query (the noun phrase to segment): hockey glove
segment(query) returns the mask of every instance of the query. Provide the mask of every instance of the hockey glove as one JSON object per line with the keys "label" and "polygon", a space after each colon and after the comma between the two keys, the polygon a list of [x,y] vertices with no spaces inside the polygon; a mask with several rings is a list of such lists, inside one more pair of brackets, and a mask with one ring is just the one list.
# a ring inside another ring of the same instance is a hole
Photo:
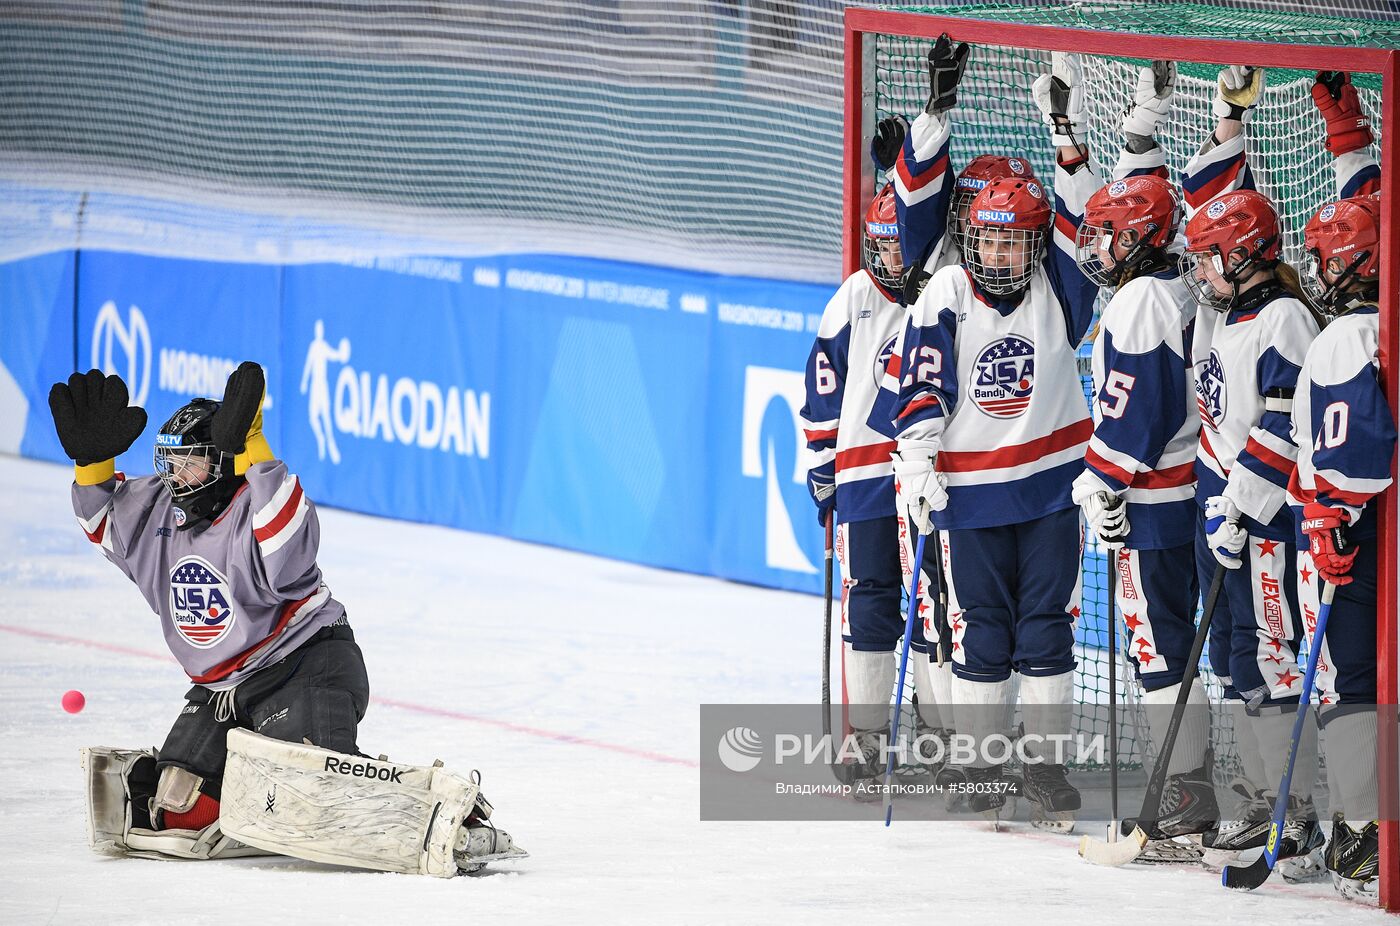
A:
{"label": "hockey glove", "polygon": [[871,157],[878,168],[883,171],[892,168],[896,163],[903,146],[908,129],[908,123],[902,116],[894,115],[880,120],[877,125],[875,135],[871,142]]}
{"label": "hockey glove", "polygon": [[1374,138],[1369,120],[1361,106],[1356,89],[1346,71],[1326,71],[1319,72],[1312,88],[1312,97],[1326,123],[1327,133],[1326,147],[1333,155],[1342,155],[1369,146]]}
{"label": "hockey glove", "polygon": [[913,306],[917,301],[932,275],[924,270],[922,266],[914,264],[906,270],[902,283],[902,298],[905,306]]}
{"label": "hockey glove", "polygon": [[130,405],[128,387],[118,375],[105,376],[100,370],[92,369],[85,374],[75,372],[66,383],[54,383],[49,394],[49,404],[59,440],[67,456],[78,465],[80,478],[84,468],[95,467],[104,470],[94,483],[79,479],[82,484],[94,484],[104,481],[114,472],[113,459],[130,447],[146,427],[147,415],[144,409]]}
{"label": "hockey glove", "polygon": [[925,108],[926,113],[937,116],[952,108],[956,103],[956,91],[965,69],[970,49],[967,43],[954,44],[948,33],[942,33],[928,54],[929,86],[929,95]]}
{"label": "hockey glove", "polygon": [[818,525],[825,526],[828,515],[835,507],[836,491],[834,480],[834,460],[808,470],[807,479],[808,490],[817,508]]}
{"label": "hockey glove", "polygon": [[937,441],[901,440],[897,451],[892,453],[896,492],[900,503],[921,535],[933,531],[932,512],[946,509],[948,497],[944,484],[946,478],[936,470],[936,461],[939,445]]}
{"label": "hockey glove", "polygon": [[1320,576],[1331,584],[1339,586],[1348,584],[1353,580],[1349,573],[1358,549],[1349,543],[1344,528],[1349,522],[1345,511],[1317,503],[1305,504],[1301,529],[1308,538],[1312,558]]}
{"label": "hockey glove", "polygon": [[1205,527],[1207,543],[1217,561],[1229,569],[1239,569],[1242,564],[1241,553],[1248,539],[1247,532],[1238,525],[1241,513],[1234,503],[1224,496],[1216,496],[1208,499],[1205,510]]}
{"label": "hockey glove", "polygon": [[1122,546],[1131,529],[1127,516],[1126,504],[1122,498],[1113,492],[1091,471],[1086,469],[1075,481],[1072,487],[1072,500],[1081,507],[1085,521],[1089,528],[1102,542],[1110,547]]}
{"label": "hockey glove", "polygon": [[1219,118],[1244,122],[1261,97],[1265,84],[1265,69],[1236,65],[1232,65],[1221,70],[1218,77],[1216,93],[1211,111]]}
{"label": "hockey glove", "polygon": [[234,472],[241,475],[254,463],[272,459],[272,455],[262,432],[262,407],[266,390],[265,378],[261,366],[251,361],[244,361],[228,378],[221,406],[211,420],[212,439],[218,450],[235,455]]}
{"label": "hockey glove", "polygon": [[1177,73],[1175,62],[1157,60],[1153,65],[1139,70],[1132,106],[1123,117],[1122,129],[1130,140],[1137,139],[1153,140],[1158,126],[1169,117]]}
{"label": "hockey glove", "polygon": [[1032,94],[1046,124],[1051,126],[1052,140],[1056,146],[1081,148],[1087,144],[1087,124],[1088,120],[1078,55],[1055,53],[1052,57],[1053,63],[1052,73],[1040,75],[1032,85]]}

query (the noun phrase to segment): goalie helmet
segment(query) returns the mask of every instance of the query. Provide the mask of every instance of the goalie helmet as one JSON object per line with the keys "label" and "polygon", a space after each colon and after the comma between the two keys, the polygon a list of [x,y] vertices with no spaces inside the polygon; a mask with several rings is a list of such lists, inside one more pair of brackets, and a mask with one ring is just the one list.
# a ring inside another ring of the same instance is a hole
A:
{"label": "goalie helmet", "polygon": [[1379,225],[1376,200],[1372,197],[1357,197],[1324,205],[1310,220],[1304,230],[1306,261],[1302,278],[1304,289],[1318,309],[1331,316],[1337,315],[1345,296],[1353,293],[1372,301],[1379,295]]}
{"label": "goalie helmet", "polygon": [[196,398],[175,412],[161,427],[156,437],[154,456],[155,473],[171,494],[178,529],[188,529],[220,514],[243,480],[234,473],[233,455],[217,450],[212,440],[212,420],[222,403],[204,398]]}
{"label": "goalie helmet", "polygon": [[1041,264],[1046,251],[1051,213],[1050,204],[1043,188],[1034,179],[1004,178],[989,182],[970,203],[967,224],[968,241],[963,263],[984,292],[996,296],[1011,296],[1022,291]]}
{"label": "goalie helmet", "polygon": [[990,181],[1006,178],[1016,178],[1035,179],[1030,162],[1022,158],[984,154],[973,158],[956,178],[950,202],[948,225],[959,255],[964,255],[967,241],[966,228],[968,210],[973,199]]}
{"label": "goalie helmet", "polygon": [[1159,176],[1145,175],[1114,181],[1094,193],[1086,203],[1084,218],[1076,237],[1076,260],[1086,276],[1101,287],[1114,287],[1120,285],[1147,262],[1160,259],[1175,233],[1180,220],[1181,206],[1175,187]]}
{"label": "goalie helmet", "polygon": [[880,285],[892,293],[900,293],[904,268],[900,246],[895,194],[892,185],[886,184],[871,202],[865,217],[863,236],[863,252],[864,266]]}
{"label": "goalie helmet", "polygon": [[[1221,311],[1229,310],[1239,300],[1240,284],[1246,282],[1260,270],[1272,269],[1278,262],[1281,252],[1280,223],[1274,207],[1268,198],[1254,190],[1240,190],[1222,194],[1210,200],[1191,218],[1186,227],[1186,250],[1181,259],[1182,275],[1197,302]],[[1230,294],[1223,294],[1210,282],[1213,277],[1230,286]]]}

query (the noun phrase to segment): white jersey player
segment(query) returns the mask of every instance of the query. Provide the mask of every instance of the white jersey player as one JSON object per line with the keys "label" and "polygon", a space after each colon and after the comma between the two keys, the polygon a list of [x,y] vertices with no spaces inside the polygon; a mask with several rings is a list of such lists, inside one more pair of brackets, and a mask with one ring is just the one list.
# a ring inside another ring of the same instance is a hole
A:
{"label": "white jersey player", "polygon": [[[983,744],[998,728],[1011,692],[1012,672],[1021,674],[1028,749],[1038,761],[1026,764],[1025,789],[1041,816],[1058,817],[1079,809],[1079,793],[1065,778],[1064,757],[1049,747],[1050,737],[1067,732],[1074,666],[1072,627],[1080,544],[1078,515],[1069,486],[1081,470],[1091,429],[1074,352],[1089,325],[1096,289],[1074,262],[1074,240],[1085,201],[1101,184],[1082,143],[1086,117],[1073,61],[1061,60],[1054,74],[1038,79],[1033,91],[1058,147],[1054,197],[1035,180],[1011,178],[988,182],[970,204],[964,264],[939,269],[913,307],[887,382],[897,392],[896,419],[900,433],[894,474],[902,503],[922,532],[947,531],[944,542],[930,545],[925,571],[936,574],[939,552],[947,552],[942,576],[947,581],[953,652],[953,702],[970,708],[956,727]],[[982,751],[967,770],[973,810],[996,814],[1004,805],[1008,787],[1001,759]]]}
{"label": "white jersey player", "polygon": [[[879,393],[880,380],[905,320],[903,238],[921,234],[921,228],[907,229],[899,220],[894,186],[887,184],[869,205],[863,229],[863,268],[847,278],[826,306],[806,369],[807,398],[801,414],[809,451],[808,484],[822,524],[835,517],[834,546],[842,574],[842,690],[850,727],[866,761],[849,771],[852,778],[879,778],[885,769],[884,750],[896,669],[893,655],[904,628],[900,593],[911,577],[907,522],[897,515],[890,453],[895,448],[890,395]],[[909,127],[895,117],[881,122],[871,155],[878,162],[946,163],[950,129],[944,114],[951,101],[969,49],[942,36],[929,55],[931,87],[928,105]],[[947,683],[936,692],[921,621],[911,638],[913,673],[919,708],[916,739],[946,736],[937,705],[948,700]],[[929,176],[914,217],[940,217],[946,215],[946,186]]]}
{"label": "white jersey player", "polygon": [[[1190,662],[1198,597],[1193,544],[1196,527],[1194,463],[1200,425],[1189,361],[1196,305],[1180,275],[1177,256],[1169,252],[1180,225],[1180,195],[1165,178],[1164,154],[1153,138],[1157,122],[1166,116],[1175,80],[1175,66],[1161,62],[1140,71],[1134,107],[1123,122],[1129,145],[1115,171],[1115,179],[1089,198],[1078,238],[1078,261],[1085,274],[1114,293],[1102,314],[1092,350],[1095,426],[1082,473],[1074,482],[1074,498],[1112,563],[1117,609],[1128,632],[1127,652],[1143,691],[1150,729],[1159,751]],[[1168,779],[1159,816],[1136,821],[1158,843],[1151,849],[1164,859],[1181,855],[1163,841],[1213,828],[1219,817],[1208,761],[1210,718],[1205,688],[1193,670],[1187,708],[1168,762]]]}
{"label": "white jersey player", "polygon": [[[1292,515],[1285,503],[1285,489],[1297,455],[1290,419],[1300,364],[1319,329],[1292,268],[1281,261],[1282,231],[1274,205],[1255,189],[1244,151],[1244,122],[1264,90],[1263,70],[1229,66],[1220,73],[1214,111],[1220,117],[1213,134],[1189,164],[1182,184],[1190,213],[1182,272],[1199,305],[1191,353],[1202,425],[1196,464],[1197,500],[1203,514],[1196,555],[1201,586],[1207,586],[1218,566],[1227,569],[1211,627],[1210,658],[1228,699],[1245,704],[1235,723],[1251,799],[1232,823],[1204,835],[1203,843],[1222,862],[1230,853],[1264,844],[1272,796],[1281,780],[1303,676],[1296,661],[1305,626],[1296,588],[1297,553]],[[1309,797],[1316,775],[1316,727],[1308,724],[1300,747],[1279,858],[1304,857],[1297,865],[1280,865],[1286,875],[1320,865],[1321,835]]]}

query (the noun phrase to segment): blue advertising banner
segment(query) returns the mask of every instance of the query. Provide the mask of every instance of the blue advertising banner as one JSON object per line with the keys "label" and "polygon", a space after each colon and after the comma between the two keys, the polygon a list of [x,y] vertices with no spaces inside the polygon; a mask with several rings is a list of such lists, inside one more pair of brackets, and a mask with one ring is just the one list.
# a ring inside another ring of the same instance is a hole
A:
{"label": "blue advertising banner", "polygon": [[30,410],[5,419],[12,447],[30,455],[62,459],[45,406],[48,386],[78,367],[121,373],[150,418],[147,431],[118,464],[132,474],[150,473],[153,433],[175,409],[196,395],[219,397],[228,373],[246,358],[264,365],[270,385],[264,425],[271,443],[319,503],[393,517],[451,525],[638,562],[790,589],[819,591],[823,540],[805,489],[799,411],[804,403],[802,369],[831,287],[721,277],[586,259],[522,255],[474,259],[402,258],[288,267],[200,262],[86,251],[41,258],[0,266],[6,305],[3,362],[14,385],[4,407]]}
{"label": "blue advertising banner", "polygon": [[78,369],[97,368],[120,374],[127,383],[133,403],[146,408],[149,422],[142,436],[118,460],[118,468],[136,475],[152,472],[152,448],[156,431],[170,415],[194,396],[220,398],[228,374],[245,358],[261,363],[267,372],[269,400],[264,413],[264,431],[277,447],[281,437],[279,342],[281,338],[277,267],[188,261],[101,252],[83,252],[77,270],[76,357]]}
{"label": "blue advertising banner", "polygon": [[67,378],[72,371],[74,348],[74,254],[66,251],[0,265],[0,451],[55,461],[67,461],[51,422],[47,399],[52,383]]}

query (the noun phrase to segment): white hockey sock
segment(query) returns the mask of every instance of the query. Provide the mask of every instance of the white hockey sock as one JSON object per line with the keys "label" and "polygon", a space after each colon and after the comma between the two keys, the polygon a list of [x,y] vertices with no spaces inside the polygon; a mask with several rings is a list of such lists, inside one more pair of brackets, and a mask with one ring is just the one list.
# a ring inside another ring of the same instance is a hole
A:
{"label": "white hockey sock", "polygon": [[1051,676],[1021,676],[1020,695],[1025,726],[1026,743],[1025,750],[1027,755],[1055,764],[1065,764],[1072,755],[1072,745],[1068,748],[1050,737],[1067,735],[1070,731],[1070,718],[1073,700],[1073,671]]}
{"label": "white hockey sock", "polygon": [[951,662],[946,662],[941,666],[930,660],[923,658],[923,654],[911,653],[911,672],[918,656],[918,672],[915,679],[920,717],[926,725],[936,728],[953,726],[951,687],[952,683]]}
{"label": "white hockey sock", "polygon": [[1332,805],[1330,811],[1342,810],[1348,822],[1358,827],[1379,818],[1377,784],[1377,720],[1373,707],[1363,711],[1338,716],[1328,721],[1323,733],[1330,789],[1340,800],[1341,806]]}
{"label": "white hockey sock", "polygon": [[977,767],[986,767],[990,764],[983,758],[981,744],[993,734],[1003,732],[1001,721],[1005,712],[1003,708],[1011,694],[1012,686],[1011,681],[985,682],[968,680],[954,675],[951,686],[954,703],[955,726],[959,735],[972,735],[977,754],[970,765]]}
{"label": "white hockey sock", "polygon": [[[850,723],[855,730],[887,729],[890,723],[890,707],[897,669],[892,651],[879,652],[857,651],[845,643],[845,681]],[[915,654],[911,654],[911,662]]]}
{"label": "white hockey sock", "polygon": [[[1231,700],[1226,702],[1231,716],[1237,751],[1242,766],[1240,775],[1254,792],[1268,787],[1267,776],[1254,728],[1254,720],[1245,712],[1243,701]],[[1274,781],[1273,787],[1276,791],[1278,782]]]}
{"label": "white hockey sock", "polygon": [[[1272,795],[1278,793],[1290,747],[1292,731],[1296,716],[1293,711],[1285,712],[1278,706],[1264,706],[1259,709],[1258,717],[1253,719],[1251,726],[1259,745],[1259,753],[1265,768],[1265,790]],[[1289,790],[1291,796],[1301,801],[1311,799],[1316,782],[1317,772],[1317,728],[1313,711],[1309,711],[1301,733]]]}
{"label": "white hockey sock", "polygon": [[[1209,702],[1202,684],[1198,678],[1193,680],[1176,742],[1167,763],[1167,774],[1174,775],[1192,771],[1203,766],[1210,733]],[[1175,704],[1180,691],[1180,683],[1161,689],[1143,693],[1151,735],[1160,755]]]}

